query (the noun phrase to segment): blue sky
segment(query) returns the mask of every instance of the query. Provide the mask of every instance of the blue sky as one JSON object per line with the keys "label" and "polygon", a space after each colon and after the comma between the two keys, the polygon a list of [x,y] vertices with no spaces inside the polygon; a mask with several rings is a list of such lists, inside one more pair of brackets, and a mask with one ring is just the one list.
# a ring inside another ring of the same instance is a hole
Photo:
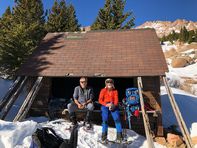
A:
{"label": "blue sky", "polygon": [[[133,11],[136,18],[135,23],[136,25],[140,25],[146,21],[165,20],[173,21],[177,19],[184,19],[188,20],[197,21],[197,0],[127,0],[127,2],[125,10],[128,11],[132,10]],[[76,12],[79,22],[82,26],[86,26],[91,25],[94,21],[97,15],[100,8],[104,6],[104,4],[105,0],[66,0],[67,3],[71,3],[75,6]],[[13,6],[14,4],[14,0],[0,0],[0,16],[2,15],[7,7],[8,6]],[[46,9],[50,9],[53,4],[54,0],[43,0],[45,10]]]}

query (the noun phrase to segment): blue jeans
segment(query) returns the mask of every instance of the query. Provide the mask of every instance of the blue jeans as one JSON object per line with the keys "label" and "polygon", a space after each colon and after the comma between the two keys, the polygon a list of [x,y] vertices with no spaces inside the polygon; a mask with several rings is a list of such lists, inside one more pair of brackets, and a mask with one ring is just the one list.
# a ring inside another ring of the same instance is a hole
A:
{"label": "blue jeans", "polygon": [[114,109],[116,110],[110,111],[108,107],[102,106],[101,105],[102,117],[102,132],[104,133],[108,131],[108,120],[109,114],[110,112],[112,116],[115,123],[116,128],[117,132],[122,132],[121,119],[120,121],[119,109],[117,108]]}

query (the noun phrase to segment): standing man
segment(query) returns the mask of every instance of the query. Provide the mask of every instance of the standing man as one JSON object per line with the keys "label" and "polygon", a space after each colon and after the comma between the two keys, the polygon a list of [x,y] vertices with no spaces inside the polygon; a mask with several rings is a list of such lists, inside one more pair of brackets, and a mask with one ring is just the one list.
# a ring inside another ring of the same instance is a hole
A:
{"label": "standing man", "polygon": [[102,139],[101,137],[102,143],[105,143],[107,141],[108,127],[108,119],[110,112],[112,116],[115,123],[116,128],[117,132],[117,136],[116,141],[119,143],[121,143],[123,139],[122,133],[122,129],[120,117],[118,105],[119,100],[118,99],[118,92],[115,88],[113,79],[108,78],[108,79],[105,80],[105,88],[102,89],[99,96],[99,102],[102,106],[101,105],[102,119]]}
{"label": "standing man", "polygon": [[91,124],[92,112],[94,108],[93,101],[94,94],[93,93],[93,89],[87,86],[88,80],[86,77],[81,77],[79,83],[80,81],[80,85],[76,87],[75,86],[73,97],[74,101],[68,104],[67,106],[70,118],[70,121],[71,119],[73,125],[76,125],[77,123],[75,111],[78,109],[83,110],[83,109],[87,109],[87,111],[84,124],[89,130],[92,126]]}

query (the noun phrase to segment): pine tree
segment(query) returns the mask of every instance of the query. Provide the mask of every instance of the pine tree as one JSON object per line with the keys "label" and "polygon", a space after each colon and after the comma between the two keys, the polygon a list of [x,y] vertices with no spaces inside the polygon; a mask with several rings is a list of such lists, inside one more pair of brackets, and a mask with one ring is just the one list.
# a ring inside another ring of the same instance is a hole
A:
{"label": "pine tree", "polygon": [[4,71],[5,62],[3,62],[3,57],[5,51],[6,53],[7,42],[9,41],[8,34],[10,34],[10,31],[12,28],[11,29],[12,25],[11,27],[12,21],[12,13],[10,7],[8,7],[2,16],[2,17],[0,21],[0,65],[1,65],[0,67],[1,71]]}
{"label": "pine tree", "polygon": [[15,6],[13,10],[12,20],[10,29],[6,31],[6,34],[4,38],[3,45],[1,52],[1,57],[0,61],[7,73],[12,73],[16,71],[17,69],[32,52],[43,37],[45,35],[44,26],[45,21],[44,17],[43,5],[41,0],[17,0]]}
{"label": "pine tree", "polygon": [[0,28],[3,29],[9,29],[9,28],[11,25],[12,13],[10,7],[6,7],[8,8],[6,9],[4,14],[3,14],[1,19],[0,20]]}
{"label": "pine tree", "polygon": [[76,31],[80,31],[80,25],[78,24],[78,20],[77,19],[75,10],[73,5],[71,3],[68,7],[68,20],[67,24],[68,24],[66,29],[64,30],[67,31],[72,32]]}
{"label": "pine tree", "polygon": [[197,30],[195,30],[194,38],[194,42],[197,42]]}
{"label": "pine tree", "polygon": [[67,9],[66,4],[64,0],[61,0],[59,4],[57,0],[55,0],[55,1],[52,7],[52,10],[49,11],[48,22],[47,20],[46,28],[47,32],[63,32],[65,30],[67,22]]}
{"label": "pine tree", "polygon": [[190,43],[195,41],[195,32],[196,31],[192,30],[188,32],[189,34],[188,41],[189,45]]}
{"label": "pine tree", "polygon": [[96,19],[96,21],[92,24],[91,28],[92,30],[105,29],[111,29],[112,27],[112,16],[111,12],[112,14],[111,10],[112,12],[111,8],[112,10],[111,5],[111,0],[106,0],[104,7],[105,8],[101,8],[99,11],[99,13]]}
{"label": "pine tree", "polygon": [[58,4],[58,1],[56,0],[54,3],[54,4],[51,11],[49,12],[48,21],[46,25],[46,28],[47,32],[63,32],[74,31],[78,31],[80,30],[80,26],[76,17],[75,10],[73,6],[73,5],[66,6],[65,0],[61,0]]}
{"label": "pine tree", "polygon": [[[120,28],[129,29],[134,26],[134,17],[131,17],[131,18],[128,22],[125,22],[127,18],[130,16],[132,16],[132,12],[128,12],[124,14],[124,10],[126,2],[127,1],[119,0],[113,0],[112,7],[112,12],[113,16],[112,23],[113,21],[112,25],[113,23],[112,29],[118,29]],[[123,25],[124,21],[125,23],[127,24]]]}
{"label": "pine tree", "polygon": [[[92,24],[91,28],[92,30],[105,29],[129,29],[133,27],[134,26],[134,22],[135,18],[133,17],[133,13],[131,12],[124,13],[125,5],[126,5],[126,1],[124,0],[106,0],[104,7],[105,8],[101,8],[95,22]],[[131,17],[130,19],[128,18]]]}
{"label": "pine tree", "polygon": [[181,29],[179,36],[179,40],[182,42],[187,42],[189,38],[189,34],[185,26],[182,28]]}

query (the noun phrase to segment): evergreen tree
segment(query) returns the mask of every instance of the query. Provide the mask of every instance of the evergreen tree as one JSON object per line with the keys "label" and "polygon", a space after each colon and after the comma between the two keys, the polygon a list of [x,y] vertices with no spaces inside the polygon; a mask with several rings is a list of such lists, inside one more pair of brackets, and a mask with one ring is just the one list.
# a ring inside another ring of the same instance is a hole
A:
{"label": "evergreen tree", "polygon": [[78,31],[80,30],[80,26],[76,17],[75,10],[73,6],[73,5],[66,6],[65,0],[61,0],[58,4],[58,1],[56,0],[54,3],[54,4],[51,11],[49,12],[48,21],[46,25],[46,28],[47,32],[63,32],[74,31]]}
{"label": "evergreen tree", "polygon": [[[134,26],[134,17],[131,17],[131,19],[129,21],[125,22],[128,17],[131,16],[132,16],[132,12],[128,12],[124,14],[124,10],[126,2],[127,1],[119,0],[113,0],[112,5],[112,15],[113,13],[112,21],[112,25],[113,23],[112,29],[118,29],[120,28],[129,29]],[[123,24],[124,22],[125,24],[125,25]]]}
{"label": "evergreen tree", "polygon": [[59,4],[57,0],[55,0],[55,1],[52,7],[52,10],[49,11],[48,22],[47,20],[46,28],[47,32],[61,32],[65,31],[67,22],[67,9],[66,4],[64,0],[61,0]]}
{"label": "evergreen tree", "polygon": [[44,22],[45,24],[44,16],[43,5],[41,0],[16,0],[16,4],[13,10],[12,20],[10,28],[6,30],[6,34],[2,43],[3,45],[1,52],[0,59],[1,57],[0,61],[7,73],[12,73],[16,71],[17,69],[32,52],[43,37],[45,33],[44,28]]}
{"label": "evergreen tree", "polygon": [[195,32],[196,31],[193,30],[189,31],[188,42],[190,45],[190,43],[195,41]]}
{"label": "evergreen tree", "polygon": [[68,24],[66,29],[64,30],[67,31],[72,32],[76,31],[80,31],[80,25],[78,24],[78,20],[77,19],[75,10],[73,5],[69,5],[68,8],[68,20],[67,24]]}
{"label": "evergreen tree", "polygon": [[173,30],[171,34],[172,36],[172,40],[174,41],[178,40],[178,33],[177,33]]}
{"label": "evergreen tree", "polygon": [[12,21],[12,13],[10,7],[8,7],[5,12],[2,16],[1,20],[0,21],[0,65],[1,65],[0,67],[1,71],[4,71],[4,68],[3,68],[5,64],[5,62],[3,62],[3,53],[6,52],[7,42],[9,41],[8,34],[10,34],[10,31],[12,28],[11,29],[12,25],[11,27]]}
{"label": "evergreen tree", "polygon": [[[124,10],[126,2],[125,0],[106,0],[104,7],[105,8],[101,8],[95,22],[92,24],[91,28],[92,30],[105,29],[129,29],[133,27],[134,25],[134,20],[133,13],[131,12],[124,13]],[[128,18],[131,17],[130,19]]]}
{"label": "evergreen tree", "polygon": [[193,31],[195,32],[194,37],[194,42],[197,42],[197,30]]}
{"label": "evergreen tree", "polygon": [[190,44],[192,42],[197,42],[197,29],[196,31],[192,30],[188,31],[187,30],[184,26],[182,29],[181,27],[180,33],[176,33],[173,29],[172,33],[168,34],[170,35],[165,36],[165,34],[161,39],[160,37],[160,41],[163,43],[165,41],[170,41],[172,44],[174,40],[175,41],[179,39],[179,41],[184,42],[182,43],[186,43],[186,42]]}
{"label": "evergreen tree", "polygon": [[181,29],[179,36],[179,40],[182,42],[187,42],[189,38],[189,34],[185,26],[182,28]]}
{"label": "evergreen tree", "polygon": [[112,10],[111,5],[111,0],[106,0],[104,7],[105,8],[101,8],[99,11],[99,13],[96,19],[96,21],[92,24],[91,28],[92,30],[105,29],[111,29],[112,27],[112,14],[111,16],[112,11],[111,8]]}
{"label": "evergreen tree", "polygon": [[6,9],[4,14],[3,14],[1,19],[0,17],[0,28],[3,29],[9,29],[9,28],[11,25],[12,13],[10,7],[6,7],[8,8]]}

